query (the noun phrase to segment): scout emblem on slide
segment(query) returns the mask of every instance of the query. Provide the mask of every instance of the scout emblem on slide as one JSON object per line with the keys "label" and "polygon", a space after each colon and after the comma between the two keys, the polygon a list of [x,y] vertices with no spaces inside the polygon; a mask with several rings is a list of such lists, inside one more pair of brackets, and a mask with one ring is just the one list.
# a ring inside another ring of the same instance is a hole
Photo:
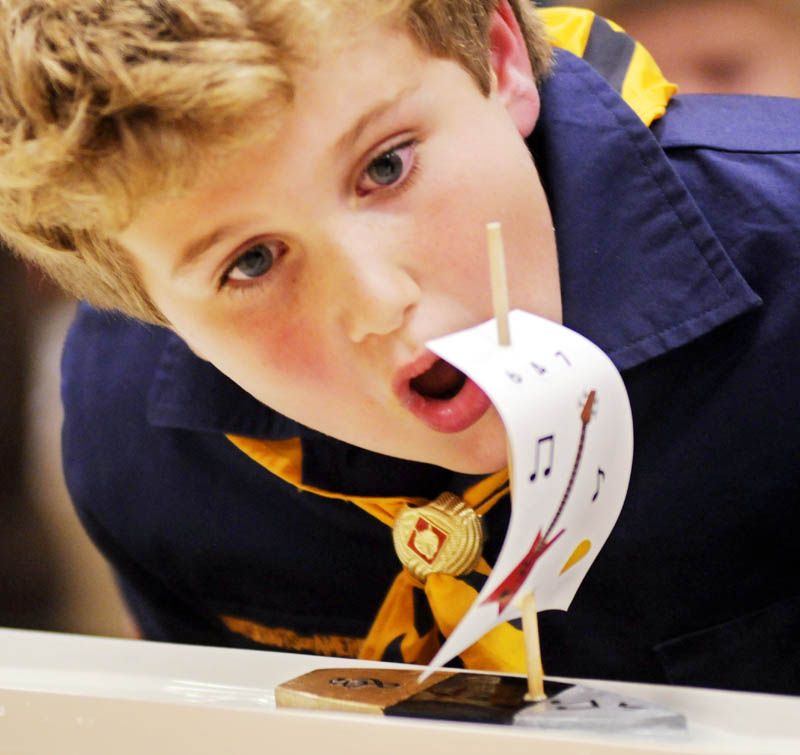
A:
{"label": "scout emblem on slide", "polygon": [[509,344],[499,344],[495,320],[428,342],[427,347],[466,374],[489,396],[504,423],[508,439],[512,507],[509,526],[501,552],[479,596],[428,666],[426,674],[448,662],[495,626],[521,616],[520,598],[533,592],[538,610],[567,609],[582,581],[617,520],[627,491],[633,452],[632,416],[623,381],[610,359],[598,347],[579,334],[563,326],[521,310],[508,312]]}
{"label": "scout emblem on slide", "polygon": [[396,517],[393,529],[393,539],[396,552],[404,567],[422,583],[430,573],[444,573],[454,575],[468,574],[473,570],[480,559],[483,547],[484,535],[479,514],[453,494],[445,492],[433,501],[421,506],[404,508]]}

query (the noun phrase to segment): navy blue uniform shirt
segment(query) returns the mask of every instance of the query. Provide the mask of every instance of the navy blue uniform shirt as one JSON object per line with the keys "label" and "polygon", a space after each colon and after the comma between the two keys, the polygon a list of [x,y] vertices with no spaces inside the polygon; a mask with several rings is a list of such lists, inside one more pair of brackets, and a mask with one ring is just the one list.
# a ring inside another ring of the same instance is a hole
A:
{"label": "navy blue uniform shirt", "polygon": [[[798,536],[800,517],[800,101],[779,98],[679,96],[650,130],[585,62],[559,51],[556,72],[542,87],[542,115],[529,143],[549,198],[557,233],[565,324],[585,334],[609,354],[623,374],[633,408],[635,447],[631,484],[620,519],[568,611],[540,614],[544,668],[548,674],[800,693],[800,617]],[[302,436],[304,481],[348,494],[429,496],[466,486],[468,478],[439,468],[380,456],[311,432],[257,402],[165,330],[82,307],[67,343],[64,360],[65,464],[68,484],[85,527],[112,564],[144,636],[162,640],[347,654],[366,633],[399,567],[388,528],[353,505],[301,492],[271,475],[229,443],[223,433],[273,438]],[[508,504],[495,506],[488,516],[490,562],[502,543]],[[264,630],[244,636],[230,616]]]}

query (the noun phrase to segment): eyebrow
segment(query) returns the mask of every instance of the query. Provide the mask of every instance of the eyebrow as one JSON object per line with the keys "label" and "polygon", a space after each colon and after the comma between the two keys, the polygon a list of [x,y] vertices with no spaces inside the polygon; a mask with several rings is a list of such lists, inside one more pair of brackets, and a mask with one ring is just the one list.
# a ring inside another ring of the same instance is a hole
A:
{"label": "eyebrow", "polygon": [[358,118],[354,124],[338,138],[334,145],[334,150],[339,151],[353,146],[372,122],[382,117],[419,89],[423,82],[417,82],[384,99],[377,103]]}
{"label": "eyebrow", "polygon": [[[334,144],[333,150],[337,153],[352,147],[358,140],[371,123],[384,116],[419,89],[423,82],[418,82],[399,91],[377,103],[358,118],[355,123],[338,138]],[[178,277],[190,268],[212,247],[233,230],[233,226],[227,225],[211,231],[198,238],[191,241],[183,248],[172,271],[172,277]]]}
{"label": "eyebrow", "polygon": [[236,226],[230,225],[224,225],[189,242],[182,250],[179,255],[176,263],[172,269],[171,274],[173,278],[178,277],[188,271],[206,252],[234,230]]}

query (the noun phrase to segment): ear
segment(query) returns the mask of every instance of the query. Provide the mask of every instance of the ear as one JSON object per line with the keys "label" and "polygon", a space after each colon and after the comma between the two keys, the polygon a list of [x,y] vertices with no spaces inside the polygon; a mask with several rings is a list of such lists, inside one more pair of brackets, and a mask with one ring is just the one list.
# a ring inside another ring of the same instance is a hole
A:
{"label": "ear", "polygon": [[492,15],[489,32],[490,62],[494,77],[493,83],[495,92],[509,113],[521,135],[526,138],[532,131],[539,116],[540,100],[529,56],[523,35],[516,17],[507,0],[499,0],[497,7]]}

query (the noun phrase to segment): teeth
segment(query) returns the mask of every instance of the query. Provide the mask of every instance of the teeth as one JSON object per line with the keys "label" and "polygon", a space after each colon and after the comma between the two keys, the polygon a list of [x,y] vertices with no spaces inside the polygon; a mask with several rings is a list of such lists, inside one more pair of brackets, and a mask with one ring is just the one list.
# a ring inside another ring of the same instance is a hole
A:
{"label": "teeth", "polygon": [[444,360],[438,359],[429,369],[414,378],[410,382],[410,387],[416,392],[425,397],[434,399],[445,400],[452,398],[460,391],[466,380],[465,375]]}

